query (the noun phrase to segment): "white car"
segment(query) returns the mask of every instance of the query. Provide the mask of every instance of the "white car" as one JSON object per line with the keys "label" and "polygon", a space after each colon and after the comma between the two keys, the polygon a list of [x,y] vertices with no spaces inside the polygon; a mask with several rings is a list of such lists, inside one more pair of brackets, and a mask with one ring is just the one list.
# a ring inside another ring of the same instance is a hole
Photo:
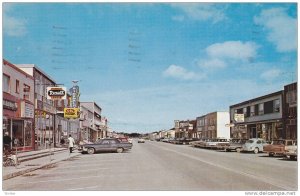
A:
{"label": "white car", "polygon": [[138,143],[145,143],[145,140],[143,138],[139,138],[138,141]]}
{"label": "white car", "polygon": [[248,140],[247,140],[245,144],[243,144],[242,149],[242,151],[249,151],[247,152],[251,151],[255,153],[256,154],[260,152],[263,152],[263,147],[269,144],[264,140],[260,138],[253,138]]}

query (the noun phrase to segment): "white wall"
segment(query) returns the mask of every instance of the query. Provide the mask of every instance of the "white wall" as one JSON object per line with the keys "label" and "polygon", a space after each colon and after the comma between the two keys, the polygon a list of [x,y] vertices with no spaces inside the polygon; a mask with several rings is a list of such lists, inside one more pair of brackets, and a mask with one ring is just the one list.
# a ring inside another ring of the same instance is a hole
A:
{"label": "white wall", "polygon": [[217,112],[217,137],[221,137],[229,139],[230,137],[230,127],[226,127],[225,125],[230,123],[230,117],[229,112]]}

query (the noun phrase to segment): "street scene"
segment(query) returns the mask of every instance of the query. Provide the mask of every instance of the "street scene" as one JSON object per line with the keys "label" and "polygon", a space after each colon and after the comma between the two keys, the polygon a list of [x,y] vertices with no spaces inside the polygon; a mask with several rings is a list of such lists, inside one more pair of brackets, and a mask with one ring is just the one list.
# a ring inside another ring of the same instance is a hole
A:
{"label": "street scene", "polygon": [[3,119],[2,124],[2,191],[7,195],[13,195],[19,191],[188,191],[240,192],[245,195],[295,195],[298,190],[297,132],[298,68],[297,45],[298,15],[297,2],[281,3],[225,3],[196,2],[186,3],[164,2],[140,3],[112,3],[104,2],[82,3],[34,3],[4,2],[2,6],[3,29],[2,88]]}
{"label": "street scene", "polygon": [[3,190],[20,191],[89,191],[134,191],[138,190],[153,191],[157,190],[166,191],[187,191],[191,190],[196,191],[238,191],[271,190],[276,191],[297,190],[297,162],[286,159],[282,157],[270,157],[263,153],[258,154],[229,152],[218,151],[196,148],[186,145],[175,145],[163,142],[149,141],[148,140],[144,143],[138,143],[134,140],[132,150],[122,153],[113,153],[79,154],[67,160],[59,162],[49,167],[44,168],[7,180],[3,181]]}

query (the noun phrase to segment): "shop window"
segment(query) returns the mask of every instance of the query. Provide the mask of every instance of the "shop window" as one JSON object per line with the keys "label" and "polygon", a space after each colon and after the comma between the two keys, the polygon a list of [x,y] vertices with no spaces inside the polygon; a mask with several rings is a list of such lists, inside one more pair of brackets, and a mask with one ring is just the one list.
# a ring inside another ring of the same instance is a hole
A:
{"label": "shop window", "polygon": [[251,106],[250,107],[250,116],[255,116],[255,106],[253,105]]}
{"label": "shop window", "polygon": [[258,105],[258,115],[263,115],[264,113],[264,104],[262,103]]}
{"label": "shop window", "polygon": [[265,102],[264,105],[264,114],[268,114],[273,113],[273,101],[267,101],[269,102]]}
{"label": "shop window", "polygon": [[11,93],[10,92],[10,76],[3,74],[3,92]]}
{"label": "shop window", "polygon": [[275,100],[274,100],[273,104],[274,102],[274,107],[273,105],[274,109],[274,112],[280,112],[280,100],[279,99]]}
{"label": "shop window", "polygon": [[15,92],[18,93],[20,92],[20,85],[19,80],[16,80],[16,87]]}

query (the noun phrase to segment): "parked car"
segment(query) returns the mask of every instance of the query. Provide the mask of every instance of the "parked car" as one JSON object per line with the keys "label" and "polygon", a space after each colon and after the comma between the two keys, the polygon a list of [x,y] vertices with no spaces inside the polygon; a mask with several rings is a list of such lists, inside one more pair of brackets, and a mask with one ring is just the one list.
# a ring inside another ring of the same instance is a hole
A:
{"label": "parked car", "polygon": [[164,138],[160,141],[168,143],[170,139],[171,138]]}
{"label": "parked car", "polygon": [[245,142],[249,139],[231,139],[229,143],[221,147],[223,148],[220,149],[224,149],[226,151],[235,151],[239,153],[242,149],[243,144],[245,144]]}
{"label": "parked car", "polygon": [[116,152],[121,153],[125,151],[125,150],[129,150],[132,148],[132,144],[128,142],[121,142],[119,139],[113,138],[109,139],[100,139],[95,142],[96,143],[90,144],[84,144],[82,147],[82,153],[95,154],[93,153],[100,152]]}
{"label": "parked car", "polygon": [[198,141],[200,140],[197,138],[186,138],[185,137],[177,139],[174,143],[177,144],[181,144],[186,145],[191,143],[189,142]]}
{"label": "parked car", "polygon": [[294,146],[296,146],[296,140],[286,140],[280,139],[282,140],[273,140],[270,144],[263,147],[263,151],[269,154],[269,156],[279,155],[283,156],[285,151],[289,151],[289,149],[294,149]]}
{"label": "parked car", "polygon": [[138,141],[138,143],[145,143],[145,139],[141,138],[139,138]]}
{"label": "parked car", "polygon": [[284,155],[288,158],[289,158],[293,160],[297,160],[297,145],[296,145],[292,148],[287,148],[289,149],[285,150]]}
{"label": "parked car", "polygon": [[217,146],[229,144],[229,140],[224,138],[218,138],[214,139],[210,139],[212,140],[206,142],[204,147],[207,148],[213,149],[217,149]]}
{"label": "parked car", "polygon": [[264,140],[261,138],[253,138],[248,140],[247,140],[245,144],[243,144],[242,149],[242,151],[254,152],[256,154],[260,152],[263,152],[263,146],[267,145],[268,143]]}
{"label": "parked car", "polygon": [[206,143],[212,140],[210,139],[205,139],[203,138],[198,141],[196,141],[190,142],[190,146],[191,145],[194,147],[200,147],[201,148],[206,147]]}

